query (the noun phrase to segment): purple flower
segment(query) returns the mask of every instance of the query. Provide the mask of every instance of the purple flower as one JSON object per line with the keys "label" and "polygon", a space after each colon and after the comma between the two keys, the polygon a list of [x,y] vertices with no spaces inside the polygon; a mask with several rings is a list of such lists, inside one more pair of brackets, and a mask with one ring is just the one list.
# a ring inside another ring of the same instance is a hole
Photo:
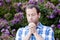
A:
{"label": "purple flower", "polygon": [[53,3],[52,2],[50,8],[55,9],[55,7]]}
{"label": "purple flower", "polygon": [[3,6],[3,1],[0,1],[0,6]]}
{"label": "purple flower", "polygon": [[57,26],[60,30],[60,24],[59,24]]}
{"label": "purple flower", "polygon": [[5,26],[1,24],[3,23],[0,23],[0,29],[3,27]]}
{"label": "purple flower", "polygon": [[57,10],[60,15],[60,9]]}
{"label": "purple flower", "polygon": [[54,9],[53,12],[57,14],[58,13],[57,9]]}
{"label": "purple flower", "polygon": [[35,1],[33,0],[28,0],[31,1]]}
{"label": "purple flower", "polygon": [[10,35],[10,33],[8,29],[2,29],[1,32],[5,34]]}
{"label": "purple flower", "polygon": [[20,12],[23,11],[21,7],[22,7],[22,3],[14,3],[14,5],[13,5],[15,9],[16,12]]}
{"label": "purple flower", "polygon": [[12,32],[12,36],[15,36],[16,29],[13,29]]}
{"label": "purple flower", "polygon": [[10,26],[5,27],[8,29],[10,29]]}
{"label": "purple flower", "polygon": [[50,5],[51,4],[48,0],[47,4]]}
{"label": "purple flower", "polygon": [[19,12],[22,11],[18,8],[14,9],[17,11],[15,12]]}
{"label": "purple flower", "polygon": [[49,1],[45,4],[46,8],[49,8],[49,6],[51,3]]}
{"label": "purple flower", "polygon": [[50,6],[47,4],[45,4],[45,7],[48,8]]}
{"label": "purple flower", "polygon": [[0,3],[0,7],[2,5],[1,1]]}
{"label": "purple flower", "polygon": [[21,21],[23,17],[24,17],[22,12],[18,12],[20,13],[16,13],[14,16],[15,19],[20,19]]}
{"label": "purple flower", "polygon": [[8,21],[4,19],[1,18],[0,21],[0,28],[5,27],[7,24],[8,26]]}
{"label": "purple flower", "polygon": [[11,22],[13,25],[19,22],[21,20],[17,19],[13,19],[12,21],[11,19]]}
{"label": "purple flower", "polygon": [[19,3],[15,3],[12,5],[16,8],[23,6],[22,5],[22,3],[20,1]]}
{"label": "purple flower", "polygon": [[32,4],[37,5],[37,1],[35,0],[29,0],[28,4]]}
{"label": "purple flower", "polygon": [[10,0],[6,0],[7,3],[10,3],[12,1]]}
{"label": "purple flower", "polygon": [[2,0],[0,0],[0,1],[4,1]]}
{"label": "purple flower", "polygon": [[22,12],[18,12],[20,13],[16,13],[14,16],[14,18],[15,19],[11,20],[11,22],[13,25],[22,21],[23,17],[23,13]]}
{"label": "purple flower", "polygon": [[9,35],[10,33],[8,29],[7,30],[6,28],[4,33]]}
{"label": "purple flower", "polygon": [[17,3],[18,8],[20,6],[22,6],[22,3]]}
{"label": "purple flower", "polygon": [[49,1],[45,4],[46,8],[56,9],[55,8],[55,7],[53,3],[50,3]]}
{"label": "purple flower", "polygon": [[52,11],[57,15],[57,14],[60,15],[60,9],[57,8]]}
{"label": "purple flower", "polygon": [[4,28],[9,29],[11,27],[9,25],[5,25]]}
{"label": "purple flower", "polygon": [[56,15],[52,14],[48,17],[51,19],[55,18],[55,16]]}
{"label": "purple flower", "polygon": [[2,29],[1,32],[5,32],[5,29]]}
{"label": "purple flower", "polygon": [[17,29],[13,29],[12,32],[15,32],[16,30]]}
{"label": "purple flower", "polygon": [[39,0],[40,3],[43,3],[45,1],[43,0]]}
{"label": "purple flower", "polygon": [[51,27],[55,27],[54,23],[53,25],[52,23]]}
{"label": "purple flower", "polygon": [[1,32],[5,34],[10,34],[10,33],[8,29],[2,29]]}
{"label": "purple flower", "polygon": [[55,18],[55,15],[53,14],[49,15],[46,16],[46,17],[51,19]]}
{"label": "purple flower", "polygon": [[51,26],[53,30],[55,29],[55,25],[53,23]]}

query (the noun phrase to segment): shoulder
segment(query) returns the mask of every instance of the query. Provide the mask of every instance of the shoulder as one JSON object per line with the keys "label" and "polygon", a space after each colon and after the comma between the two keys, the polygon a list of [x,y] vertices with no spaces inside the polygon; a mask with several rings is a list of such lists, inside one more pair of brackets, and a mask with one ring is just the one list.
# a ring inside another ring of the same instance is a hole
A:
{"label": "shoulder", "polygon": [[22,33],[24,29],[25,28],[20,28],[17,30],[17,34],[22,34]]}
{"label": "shoulder", "polygon": [[54,33],[53,29],[51,28],[53,27],[43,25],[43,29],[45,32],[45,33],[49,34],[50,33]]}
{"label": "shoulder", "polygon": [[17,33],[21,33],[27,29],[27,26],[20,28],[17,30]]}
{"label": "shoulder", "polygon": [[53,31],[52,27],[48,26],[44,26],[44,27],[43,31],[45,28],[45,34],[48,35],[54,35],[54,31]]}
{"label": "shoulder", "polygon": [[47,30],[53,31],[52,27],[43,25],[43,27],[46,31]]}

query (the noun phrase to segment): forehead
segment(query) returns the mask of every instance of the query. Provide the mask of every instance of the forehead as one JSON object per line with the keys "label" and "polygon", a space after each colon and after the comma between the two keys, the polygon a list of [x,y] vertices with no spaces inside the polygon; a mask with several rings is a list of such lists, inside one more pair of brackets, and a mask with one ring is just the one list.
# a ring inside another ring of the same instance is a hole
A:
{"label": "forehead", "polygon": [[26,8],[26,13],[31,13],[29,14],[33,13],[37,13],[37,12],[36,8],[32,7],[34,8]]}

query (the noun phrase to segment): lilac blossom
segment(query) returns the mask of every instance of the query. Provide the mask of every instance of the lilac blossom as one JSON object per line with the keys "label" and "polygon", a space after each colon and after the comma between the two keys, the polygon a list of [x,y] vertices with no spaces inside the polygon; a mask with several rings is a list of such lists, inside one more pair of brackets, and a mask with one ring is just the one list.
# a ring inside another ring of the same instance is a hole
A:
{"label": "lilac blossom", "polygon": [[5,32],[5,31],[4,27],[1,31],[1,32]]}
{"label": "lilac blossom", "polygon": [[15,36],[16,29],[12,29],[12,36]]}
{"label": "lilac blossom", "polygon": [[20,13],[16,13],[14,16],[14,18],[15,19],[11,20],[11,22],[13,25],[17,23],[22,21],[23,17],[23,13],[22,12],[18,12]]}
{"label": "lilac blossom", "polygon": [[7,24],[8,26],[8,21],[4,19],[1,18],[0,21],[0,28],[5,27]]}
{"label": "lilac blossom", "polygon": [[29,0],[28,4],[32,4],[36,5],[37,3],[37,1],[35,0]]}
{"label": "lilac blossom", "polygon": [[6,32],[4,33],[9,35],[10,33],[8,29],[7,29],[4,31]]}
{"label": "lilac blossom", "polygon": [[7,3],[10,3],[12,1],[10,0],[6,0]]}
{"label": "lilac blossom", "polygon": [[22,11],[21,6],[22,8],[22,3],[20,2],[18,3],[14,3],[14,7],[16,12],[21,12]]}
{"label": "lilac blossom", "polygon": [[57,26],[60,30],[60,24],[59,24]]}
{"label": "lilac blossom", "polygon": [[57,14],[58,13],[58,9],[56,8],[52,11]]}
{"label": "lilac blossom", "polygon": [[15,12],[20,12],[22,10],[19,8],[14,9],[17,11]]}
{"label": "lilac blossom", "polygon": [[19,7],[22,6],[22,5],[21,1],[20,3],[17,3],[18,8]]}
{"label": "lilac blossom", "polygon": [[3,0],[0,0],[0,6],[3,6],[4,3]]}
{"label": "lilac blossom", "polygon": [[12,24],[13,25],[19,22],[21,20],[17,19],[14,19],[10,21]]}
{"label": "lilac blossom", "polygon": [[53,30],[55,29],[55,25],[53,23],[51,26]]}
{"label": "lilac blossom", "polygon": [[23,6],[22,5],[22,3],[20,1],[19,3],[15,3],[13,4],[15,8]]}
{"label": "lilac blossom", "polygon": [[7,34],[9,35],[10,33],[8,29],[4,29],[4,27],[1,31],[2,33]]}
{"label": "lilac blossom", "polygon": [[51,19],[55,18],[55,16],[56,15],[52,14],[48,17]]}
{"label": "lilac blossom", "polygon": [[16,30],[17,29],[13,29],[12,32],[15,32]]}
{"label": "lilac blossom", "polygon": [[54,15],[58,15],[56,14],[60,15],[60,9],[56,8],[53,10]]}
{"label": "lilac blossom", "polygon": [[40,3],[44,3],[44,0],[39,0]]}
{"label": "lilac blossom", "polygon": [[59,15],[60,15],[60,9],[57,10]]}
{"label": "lilac blossom", "polygon": [[45,5],[46,9],[47,8],[55,9],[55,5],[52,3],[51,3],[48,1]]}
{"label": "lilac blossom", "polygon": [[4,1],[2,0],[0,0],[0,1]]}

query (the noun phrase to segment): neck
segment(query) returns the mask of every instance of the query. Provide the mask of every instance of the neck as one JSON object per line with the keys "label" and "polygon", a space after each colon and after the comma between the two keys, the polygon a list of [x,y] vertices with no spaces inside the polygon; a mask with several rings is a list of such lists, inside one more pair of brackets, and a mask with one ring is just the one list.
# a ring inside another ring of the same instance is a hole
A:
{"label": "neck", "polygon": [[39,22],[34,23],[36,24],[37,27],[39,23]]}

